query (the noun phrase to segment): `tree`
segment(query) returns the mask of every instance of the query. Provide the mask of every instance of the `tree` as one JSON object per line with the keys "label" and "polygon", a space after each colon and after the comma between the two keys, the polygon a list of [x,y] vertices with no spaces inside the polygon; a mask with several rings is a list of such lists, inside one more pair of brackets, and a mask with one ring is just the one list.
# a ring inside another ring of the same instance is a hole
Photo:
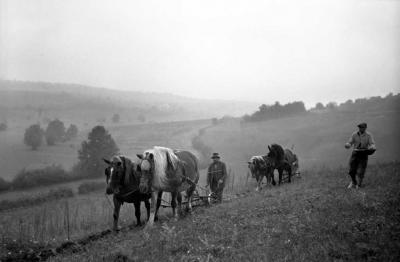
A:
{"label": "tree", "polygon": [[78,157],[79,161],[78,165],[80,170],[84,176],[93,177],[98,177],[103,175],[103,158],[107,159],[119,152],[119,150],[114,140],[108,132],[103,126],[95,126],[88,135],[88,140],[83,142],[82,143],[81,148],[78,152]]}
{"label": "tree", "polygon": [[318,102],[315,107],[316,110],[323,110],[324,109],[324,105],[320,102]]}
{"label": "tree", "polygon": [[326,106],[327,109],[332,110],[336,109],[338,106],[336,102],[329,102]]}
{"label": "tree", "polygon": [[69,140],[76,137],[78,133],[78,129],[76,125],[72,124],[71,124],[67,130],[65,135],[65,139],[68,140]]}
{"label": "tree", "polygon": [[112,118],[113,123],[118,123],[120,120],[120,115],[116,113],[116,114],[113,115]]}
{"label": "tree", "polygon": [[65,137],[65,127],[63,122],[57,119],[54,120],[48,123],[48,125],[45,133],[46,141],[48,145],[53,145],[57,142],[63,141]]}
{"label": "tree", "polygon": [[0,123],[0,131],[4,131],[7,130],[7,124],[5,123]]}
{"label": "tree", "polygon": [[32,148],[32,150],[36,150],[42,143],[43,139],[43,131],[40,126],[39,124],[34,124],[25,130],[24,139],[24,143]]}

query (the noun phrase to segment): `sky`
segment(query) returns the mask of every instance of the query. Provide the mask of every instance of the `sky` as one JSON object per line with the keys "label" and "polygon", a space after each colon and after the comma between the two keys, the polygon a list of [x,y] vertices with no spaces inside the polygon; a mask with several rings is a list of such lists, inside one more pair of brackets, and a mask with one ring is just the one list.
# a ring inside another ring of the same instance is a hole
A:
{"label": "sky", "polygon": [[268,103],[279,101],[283,103],[300,100],[309,103],[336,101],[400,92],[400,1],[382,0],[287,1],[281,0],[258,1],[212,0],[191,1],[111,0],[0,0],[0,79],[75,83],[117,89],[170,93],[198,98],[254,101]]}

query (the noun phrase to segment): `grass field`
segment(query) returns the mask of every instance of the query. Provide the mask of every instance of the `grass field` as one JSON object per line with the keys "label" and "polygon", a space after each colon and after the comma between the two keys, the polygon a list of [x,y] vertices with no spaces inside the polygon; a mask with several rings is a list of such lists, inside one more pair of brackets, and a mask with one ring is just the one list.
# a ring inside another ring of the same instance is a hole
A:
{"label": "grass field", "polygon": [[[23,143],[23,139],[25,128],[18,126],[12,126],[6,131],[0,133],[0,164],[1,170],[0,177],[10,181],[20,170],[25,169],[43,168],[50,165],[57,164],[61,165],[68,170],[78,161],[78,154],[82,141],[86,140],[89,129],[85,129],[81,130],[78,137],[65,143],[61,143],[50,147],[44,144],[37,151],[33,151]],[[136,125],[117,125],[105,126],[115,140],[122,154],[134,157],[137,153],[141,153],[146,149],[153,147],[155,145],[161,145],[176,148],[191,148],[190,138],[195,135],[198,129],[209,124],[210,120],[200,120],[196,121],[191,121]]]}
{"label": "grass field", "polygon": [[259,193],[252,191],[241,198],[208,207],[194,209],[194,213],[176,222],[164,218],[151,229],[125,231],[115,235],[110,235],[79,248],[51,258],[50,261],[397,261],[400,257],[400,226],[399,222],[400,186],[400,163],[375,164],[368,169],[365,188],[358,190],[349,190],[345,187],[348,181],[346,169],[338,168],[334,169],[324,168],[304,171],[302,179],[295,179],[293,183],[265,189]]}
{"label": "grass field", "polygon": [[261,122],[241,124],[239,120],[234,119],[230,121],[208,128],[202,137],[203,142],[212,147],[214,152],[219,152],[223,161],[237,173],[239,177],[245,176],[247,172],[247,162],[251,156],[266,154],[268,150],[267,145],[277,143],[286,148],[294,147],[294,152],[299,156],[300,168],[310,169],[314,166],[326,165],[330,167],[347,166],[349,156],[351,152],[344,149],[344,145],[348,140],[352,132],[357,129],[356,124],[362,121],[367,122],[369,126],[368,131],[372,132],[378,149],[374,155],[370,157],[370,163],[376,163],[396,160],[400,160],[400,137],[397,131],[400,127],[400,120],[397,111],[383,113],[379,112],[371,112],[355,113],[347,112],[313,113],[297,117],[279,119]]}

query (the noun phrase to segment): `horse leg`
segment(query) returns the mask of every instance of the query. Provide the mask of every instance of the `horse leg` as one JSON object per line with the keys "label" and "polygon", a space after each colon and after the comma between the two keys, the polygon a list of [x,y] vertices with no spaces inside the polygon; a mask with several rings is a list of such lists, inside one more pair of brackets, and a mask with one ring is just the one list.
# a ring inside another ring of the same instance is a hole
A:
{"label": "horse leg", "polygon": [[163,191],[159,191],[157,197],[157,201],[155,215],[154,221],[158,221],[158,212],[161,204]]}
{"label": "horse leg", "polygon": [[282,168],[278,168],[279,178],[279,186],[282,182],[283,169]]}
{"label": "horse leg", "polygon": [[147,221],[149,221],[150,215],[150,200],[146,198],[144,201],[145,202],[145,206],[147,211]]}
{"label": "horse leg", "polygon": [[113,199],[114,206],[113,221],[113,229],[114,231],[118,231],[118,221],[119,217],[120,209],[122,203],[114,196]]}
{"label": "horse leg", "polygon": [[180,214],[181,216],[182,212],[182,195],[179,191],[177,194],[177,196],[178,210],[178,214]]}
{"label": "horse leg", "polygon": [[287,169],[288,175],[288,183],[291,183],[292,169],[290,165],[289,164]]}
{"label": "horse leg", "polygon": [[141,226],[141,217],[140,206],[141,202],[139,197],[138,199],[134,201],[135,213],[136,219],[137,221],[136,226]]}
{"label": "horse leg", "polygon": [[177,192],[171,192],[171,205],[174,219],[177,220],[179,215],[178,215],[176,211],[177,201]]}
{"label": "horse leg", "polygon": [[263,177],[258,174],[256,178],[257,178],[257,184],[256,191],[260,191],[261,189],[261,185],[262,179]]}
{"label": "horse leg", "polygon": [[153,191],[151,194],[150,211],[150,215],[149,219],[148,226],[153,226],[154,220],[155,222],[156,212],[156,203],[157,199],[158,191]]}
{"label": "horse leg", "polygon": [[269,173],[270,178],[272,181],[272,185],[275,186],[276,184],[274,174],[274,169],[272,169]]}
{"label": "horse leg", "polygon": [[188,201],[187,206],[187,210],[190,214],[192,211],[192,204],[193,194],[196,188],[196,185],[193,185],[187,190],[186,194],[187,192],[187,201]]}

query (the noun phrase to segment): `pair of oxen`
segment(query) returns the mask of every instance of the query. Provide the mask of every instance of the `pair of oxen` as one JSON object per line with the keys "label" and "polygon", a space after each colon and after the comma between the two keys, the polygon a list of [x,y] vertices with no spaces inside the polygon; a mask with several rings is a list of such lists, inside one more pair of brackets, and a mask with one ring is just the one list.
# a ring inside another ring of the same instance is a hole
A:
{"label": "pair of oxen", "polygon": [[[147,150],[142,154],[137,155],[139,161],[133,161],[127,157],[119,155],[113,156],[110,160],[103,159],[108,165],[105,171],[107,185],[106,194],[113,194],[114,211],[113,216],[114,220],[113,229],[118,231],[118,221],[121,205],[125,202],[134,204],[137,226],[142,225],[140,208],[141,202],[144,202],[147,212],[148,225],[152,225],[157,219],[157,215],[161,202],[163,192],[171,192],[171,205],[174,217],[177,218],[181,210],[182,198],[181,192],[186,191],[187,203],[187,209],[190,213],[192,209],[191,202],[194,190],[199,179],[198,161],[195,155],[187,151],[181,151],[163,147],[154,147],[153,149]],[[177,203],[180,211],[176,212]]]}
{"label": "pair of oxen", "polygon": [[278,169],[279,177],[279,184],[283,183],[282,182],[283,173],[286,171],[288,175],[288,181],[290,184],[292,174],[299,174],[298,169],[299,166],[297,157],[291,150],[287,149],[284,150],[281,145],[275,144],[270,145],[272,146],[268,146],[269,151],[267,155],[253,156],[248,162],[248,166],[253,178],[256,178],[257,182],[257,186],[256,191],[260,191],[262,187],[262,181],[265,176],[268,184],[276,185],[274,177],[274,170]]}

